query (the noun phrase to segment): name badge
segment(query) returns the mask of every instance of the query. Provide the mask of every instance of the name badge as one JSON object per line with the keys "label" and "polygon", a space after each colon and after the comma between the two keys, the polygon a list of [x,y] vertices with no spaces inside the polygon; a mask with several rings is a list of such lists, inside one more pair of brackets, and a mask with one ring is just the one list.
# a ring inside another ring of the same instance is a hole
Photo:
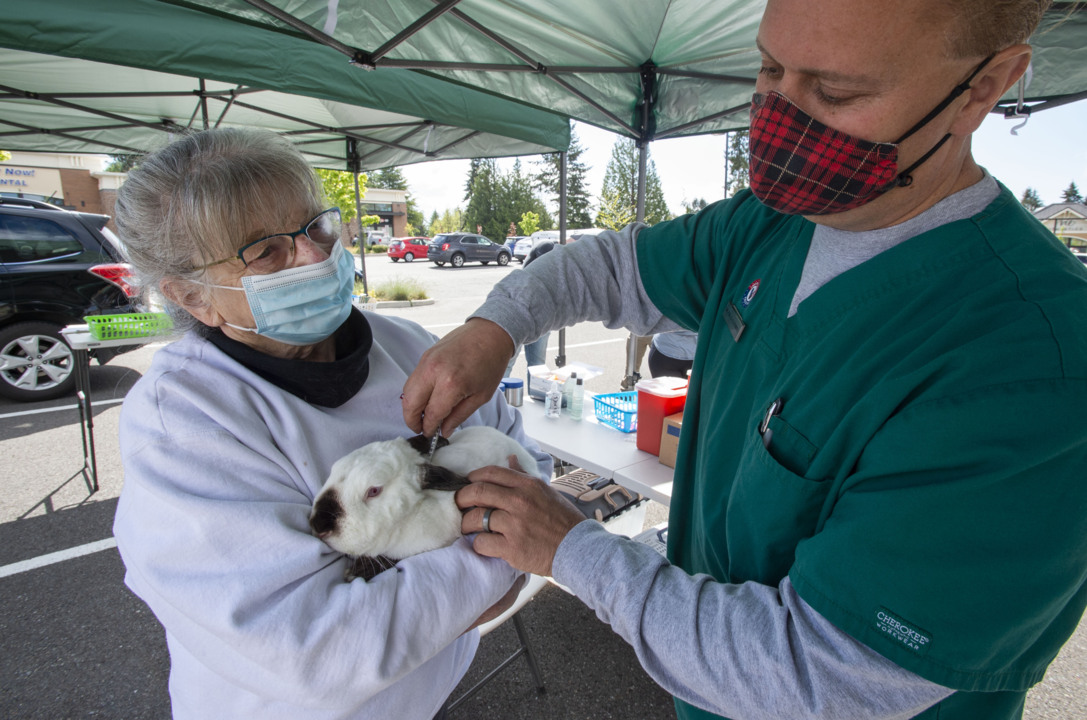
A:
{"label": "name badge", "polygon": [[729,301],[724,312],[724,317],[727,326],[733,337],[734,341],[738,342],[746,328],[746,326],[739,311],[733,302]]}

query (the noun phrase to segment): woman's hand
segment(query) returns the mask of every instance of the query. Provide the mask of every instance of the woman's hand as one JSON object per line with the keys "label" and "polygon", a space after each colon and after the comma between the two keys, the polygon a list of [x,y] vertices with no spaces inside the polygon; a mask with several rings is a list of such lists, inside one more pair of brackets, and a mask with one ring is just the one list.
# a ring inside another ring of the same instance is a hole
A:
{"label": "woman's hand", "polygon": [[[553,559],[561,542],[573,527],[587,518],[559,493],[540,479],[513,469],[491,466],[471,472],[468,476],[472,483],[456,492],[457,505],[467,511],[462,518],[462,533],[477,533],[473,546],[476,552],[485,556],[502,558],[517,569],[543,576],[551,576]],[[489,509],[489,532],[482,532],[484,513]]]}
{"label": "woman's hand", "polygon": [[414,431],[431,438],[440,425],[443,435],[447,437],[476,410],[493,397],[516,347],[508,333],[495,323],[479,318],[472,318],[439,340],[423,354],[416,368],[405,383],[402,399],[404,421]]}

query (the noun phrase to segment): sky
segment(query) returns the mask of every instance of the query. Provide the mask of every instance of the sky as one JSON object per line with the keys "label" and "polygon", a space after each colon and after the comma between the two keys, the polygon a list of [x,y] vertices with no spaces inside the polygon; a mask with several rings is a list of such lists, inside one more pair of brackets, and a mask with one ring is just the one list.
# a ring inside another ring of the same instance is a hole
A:
{"label": "sky", "polygon": [[[1027,187],[1034,187],[1045,204],[1060,202],[1063,190],[1074,180],[1082,195],[1087,193],[1087,100],[1036,113],[1014,136],[1009,132],[1022,120],[1005,120],[1002,116],[990,115],[974,135],[974,157],[1019,198]],[[725,137],[719,134],[655,141],[650,146],[650,157],[656,165],[668,205],[674,214],[683,212],[683,203],[700,197],[712,202],[723,197]],[[450,160],[407,165],[402,168],[410,189],[428,221],[432,212],[463,206],[464,187],[469,160]],[[574,129],[586,151],[582,159],[589,167],[588,186],[595,195],[599,193],[616,135],[587,124],[575,123]],[[536,156],[522,158],[522,166],[529,171]],[[501,159],[500,165],[504,170],[512,167],[513,159]]]}

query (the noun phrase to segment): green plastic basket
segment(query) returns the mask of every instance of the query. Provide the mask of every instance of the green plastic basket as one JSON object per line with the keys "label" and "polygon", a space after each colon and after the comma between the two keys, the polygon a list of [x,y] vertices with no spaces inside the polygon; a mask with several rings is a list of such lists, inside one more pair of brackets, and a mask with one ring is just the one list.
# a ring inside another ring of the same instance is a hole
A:
{"label": "green plastic basket", "polygon": [[166,333],[172,328],[172,321],[167,313],[130,313],[114,315],[88,316],[83,319],[87,322],[89,331],[96,340],[111,340],[151,336]]}

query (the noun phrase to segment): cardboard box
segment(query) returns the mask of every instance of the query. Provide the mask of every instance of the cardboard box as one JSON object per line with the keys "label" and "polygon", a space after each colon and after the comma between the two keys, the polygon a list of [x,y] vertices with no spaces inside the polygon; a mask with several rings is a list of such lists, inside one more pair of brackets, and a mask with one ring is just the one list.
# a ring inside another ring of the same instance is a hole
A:
{"label": "cardboard box", "polygon": [[659,459],[660,463],[674,469],[675,465],[682,422],[683,413],[679,412],[665,417],[662,426]]}

